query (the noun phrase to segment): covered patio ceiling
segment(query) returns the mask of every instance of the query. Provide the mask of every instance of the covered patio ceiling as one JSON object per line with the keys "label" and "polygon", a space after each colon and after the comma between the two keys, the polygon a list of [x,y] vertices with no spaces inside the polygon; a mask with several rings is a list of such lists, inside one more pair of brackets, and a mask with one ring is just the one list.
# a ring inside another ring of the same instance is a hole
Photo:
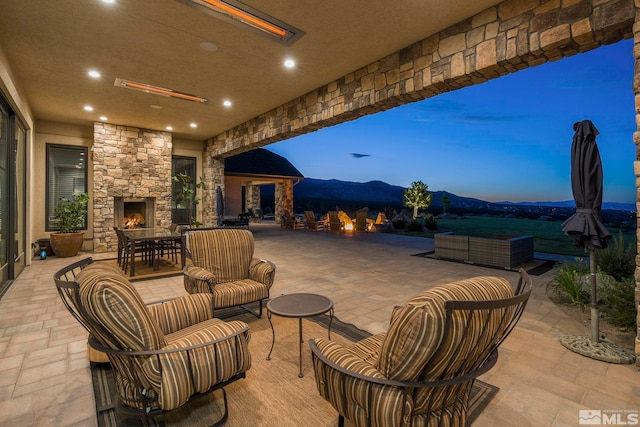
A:
{"label": "covered patio ceiling", "polygon": [[[260,1],[244,0],[245,4],[303,31],[304,35],[290,45],[279,43],[246,28],[202,12],[185,4],[191,0],[79,0],[57,1],[23,0],[0,0],[0,55],[6,56],[16,85],[29,104],[36,119],[90,126],[103,115],[108,123],[160,130],[172,125],[174,137],[199,140],[210,138],[417,41],[462,21],[500,1],[494,0],[463,0],[452,2],[437,0],[407,0],[400,2],[360,0],[343,2],[335,0],[304,2],[289,0]],[[127,79],[204,97],[209,101],[204,104],[125,89],[114,85],[115,79]],[[282,65],[286,58],[294,59],[296,66],[290,70]],[[90,70],[100,71],[101,77],[94,79],[87,76]],[[93,106],[93,111],[84,111],[86,105]],[[225,100],[231,101],[230,108],[223,105]]]}

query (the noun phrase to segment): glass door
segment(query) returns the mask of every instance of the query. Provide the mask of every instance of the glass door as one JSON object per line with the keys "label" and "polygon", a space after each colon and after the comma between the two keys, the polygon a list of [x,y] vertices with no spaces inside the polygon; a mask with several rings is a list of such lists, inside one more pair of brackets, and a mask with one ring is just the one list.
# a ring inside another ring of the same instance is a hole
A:
{"label": "glass door", "polygon": [[14,239],[13,269],[9,268],[9,278],[16,278],[22,270],[26,264],[26,257],[28,253],[26,242],[26,133],[24,128],[14,118],[15,136],[15,143],[11,150],[14,156],[13,169],[11,172],[12,180],[12,199],[16,202],[11,205],[10,219],[12,217],[11,227],[13,231]]}
{"label": "glass door", "polygon": [[9,124],[9,117],[7,111],[2,108],[2,104],[0,104],[0,288],[9,278],[9,234],[9,212],[8,181],[9,173],[8,168]]}

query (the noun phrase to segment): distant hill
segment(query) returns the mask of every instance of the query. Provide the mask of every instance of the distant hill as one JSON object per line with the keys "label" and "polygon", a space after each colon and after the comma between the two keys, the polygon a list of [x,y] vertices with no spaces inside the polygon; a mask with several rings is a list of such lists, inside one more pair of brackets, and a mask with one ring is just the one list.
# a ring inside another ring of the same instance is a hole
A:
{"label": "distant hill", "polygon": [[[502,202],[496,202],[499,204],[504,204],[518,206],[540,206],[551,207],[570,208],[574,208],[575,204],[574,200],[569,200],[565,201],[549,201],[527,202],[510,202],[506,201]],[[636,211],[636,204],[634,203],[603,202],[602,207],[603,210],[613,210]]]}
{"label": "distant hill", "polygon": [[[299,212],[306,210],[314,210],[318,212],[324,212],[335,209],[337,205],[345,211],[354,211],[366,206],[372,210],[380,210],[390,207],[399,211],[403,208],[403,197],[405,188],[380,181],[359,182],[306,178],[294,186],[294,211]],[[544,215],[566,217],[574,212],[575,205],[573,200],[554,202],[549,201],[533,202],[490,202],[470,197],[466,197],[444,191],[431,191],[433,199],[429,210],[434,213],[441,213],[443,209],[442,202],[442,195],[447,194],[451,203],[448,212],[469,213],[512,214],[533,217]],[[635,212],[636,206],[632,203],[619,203],[605,202],[602,210],[628,211]],[[273,186],[263,186],[261,195],[264,206],[273,206]]]}

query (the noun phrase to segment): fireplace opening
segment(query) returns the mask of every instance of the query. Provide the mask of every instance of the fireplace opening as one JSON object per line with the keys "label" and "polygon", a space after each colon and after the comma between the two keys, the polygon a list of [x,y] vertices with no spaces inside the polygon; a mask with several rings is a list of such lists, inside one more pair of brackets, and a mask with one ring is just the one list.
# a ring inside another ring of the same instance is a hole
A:
{"label": "fireplace opening", "polygon": [[155,220],[154,216],[155,210],[155,198],[134,198],[130,199],[118,197],[114,197],[114,212],[115,216],[114,221],[116,227],[125,229],[138,228],[153,228]]}

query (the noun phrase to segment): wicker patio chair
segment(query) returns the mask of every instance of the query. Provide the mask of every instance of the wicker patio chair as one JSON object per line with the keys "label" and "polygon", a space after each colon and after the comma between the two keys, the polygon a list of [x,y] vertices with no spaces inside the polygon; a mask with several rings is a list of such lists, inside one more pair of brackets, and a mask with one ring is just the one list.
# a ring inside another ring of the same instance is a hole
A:
{"label": "wicker patio chair", "polygon": [[68,310],[89,333],[89,344],[95,349],[106,354],[113,370],[118,397],[116,411],[122,418],[137,417],[146,425],[168,411],[178,408],[195,398],[222,389],[224,411],[222,417],[214,426],[223,425],[228,416],[225,386],[244,377],[251,364],[248,342],[250,337],[248,324],[238,321],[225,322],[214,317],[211,294],[190,295],[146,307],[135,289],[117,267],[94,262],[89,257],[56,271],[54,278],[59,295]]}
{"label": "wicker patio chair", "polygon": [[524,270],[520,270],[521,277],[515,291],[506,279],[495,277],[477,277],[437,287],[418,294],[393,312],[388,330],[347,347],[326,339],[310,340],[317,387],[321,396],[334,406],[339,415],[338,425],[343,427],[345,417],[358,427],[445,426],[466,426],[470,391],[476,378],[494,367],[498,357],[498,347],[513,329],[522,314],[531,292],[531,281]]}
{"label": "wicker patio chair", "polygon": [[[218,309],[236,306],[241,306],[257,317],[261,317],[263,301],[269,297],[269,291],[274,282],[275,272],[275,265],[267,260],[254,258],[254,241],[252,231],[240,229],[213,229],[211,230],[192,230],[185,232],[186,249],[187,255],[191,260],[184,268],[184,287],[189,294],[202,293],[208,293],[213,295],[214,308]],[[257,312],[250,309],[245,305],[253,302],[259,302],[259,308]]]}

